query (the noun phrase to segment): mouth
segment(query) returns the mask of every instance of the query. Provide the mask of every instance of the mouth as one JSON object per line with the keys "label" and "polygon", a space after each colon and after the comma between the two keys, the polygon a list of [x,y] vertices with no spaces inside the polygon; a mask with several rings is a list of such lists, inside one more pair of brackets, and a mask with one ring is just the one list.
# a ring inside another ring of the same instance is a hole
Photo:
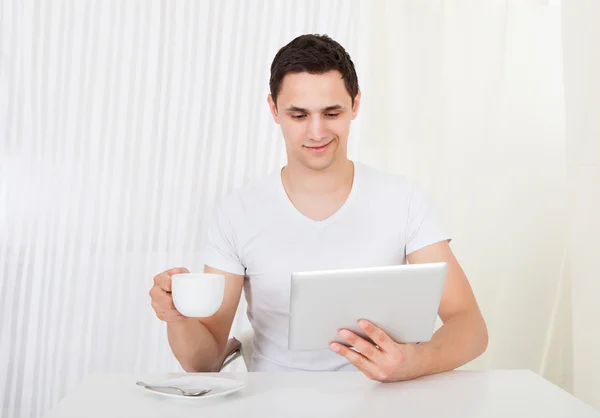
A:
{"label": "mouth", "polygon": [[311,151],[314,152],[319,153],[325,151],[330,145],[333,141],[331,141],[326,144],[321,146],[316,147],[312,147],[304,146],[307,148]]}

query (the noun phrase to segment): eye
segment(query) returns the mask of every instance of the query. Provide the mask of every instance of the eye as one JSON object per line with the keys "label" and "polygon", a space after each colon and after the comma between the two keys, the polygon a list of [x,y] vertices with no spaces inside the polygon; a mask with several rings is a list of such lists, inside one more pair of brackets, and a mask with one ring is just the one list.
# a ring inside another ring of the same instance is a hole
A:
{"label": "eye", "polygon": [[326,116],[330,118],[334,118],[338,117],[340,113],[327,113]]}
{"label": "eye", "polygon": [[305,118],[307,116],[304,114],[300,115],[291,115],[292,118],[296,120],[300,120]]}

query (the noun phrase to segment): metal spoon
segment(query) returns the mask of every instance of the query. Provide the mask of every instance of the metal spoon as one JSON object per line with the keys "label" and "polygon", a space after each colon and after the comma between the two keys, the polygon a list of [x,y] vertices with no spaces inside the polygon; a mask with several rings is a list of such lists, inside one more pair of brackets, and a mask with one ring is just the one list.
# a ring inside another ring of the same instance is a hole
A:
{"label": "metal spoon", "polygon": [[174,386],[168,386],[152,385],[141,381],[137,381],[136,384],[143,387],[150,389],[174,389],[180,392],[184,396],[193,397],[197,397],[202,396],[212,391],[210,388],[202,390],[196,391],[188,391],[178,387]]}

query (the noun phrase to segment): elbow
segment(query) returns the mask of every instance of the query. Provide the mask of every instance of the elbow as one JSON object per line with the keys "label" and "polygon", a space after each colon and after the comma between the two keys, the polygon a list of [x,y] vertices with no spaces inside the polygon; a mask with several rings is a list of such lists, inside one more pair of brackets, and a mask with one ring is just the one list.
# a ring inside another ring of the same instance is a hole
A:
{"label": "elbow", "polygon": [[190,373],[196,373],[209,372],[213,371],[213,367],[209,364],[202,360],[200,356],[195,356],[188,358],[178,358],[176,357],[179,363],[185,372]]}
{"label": "elbow", "polygon": [[220,371],[221,366],[222,362],[221,356],[205,356],[198,354],[190,358],[178,360],[181,366],[185,372],[190,373],[195,373],[216,372]]}
{"label": "elbow", "polygon": [[489,336],[487,327],[485,322],[482,317],[478,340],[476,345],[478,349],[477,352],[476,357],[478,357],[484,353],[487,350],[489,342]]}
{"label": "elbow", "polygon": [[178,362],[185,372],[190,373],[196,373],[201,371],[199,366],[199,365],[195,364],[195,362],[183,359],[182,359],[177,358]]}
{"label": "elbow", "polygon": [[484,337],[483,335],[480,347],[480,351],[478,355],[479,356],[483,354],[487,349],[488,348],[489,338],[486,330]]}
{"label": "elbow", "polygon": [[190,373],[218,372],[221,365],[218,353],[217,353],[210,349],[206,350],[199,350],[184,352],[178,352],[172,351],[176,359],[185,372]]}
{"label": "elbow", "polygon": [[180,364],[185,372],[190,373],[197,373],[203,371],[198,369],[200,368],[193,366],[195,365],[184,363],[180,363]]}
{"label": "elbow", "polygon": [[215,371],[213,367],[206,365],[179,362],[184,371],[188,373],[196,373],[211,372]]}

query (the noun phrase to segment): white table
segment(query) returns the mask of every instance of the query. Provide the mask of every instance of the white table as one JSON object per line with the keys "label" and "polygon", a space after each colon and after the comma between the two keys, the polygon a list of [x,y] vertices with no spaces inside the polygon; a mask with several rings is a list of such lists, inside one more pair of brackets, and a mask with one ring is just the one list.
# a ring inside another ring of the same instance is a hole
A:
{"label": "white table", "polygon": [[342,417],[346,418],[357,417],[489,417],[600,418],[600,412],[533,373],[525,370],[509,371],[455,371],[405,382],[382,384],[369,380],[358,372],[308,373],[241,373],[235,376],[247,379],[248,387],[228,396],[199,401],[161,397],[135,385],[136,380],[155,381],[181,375],[92,375],[48,413],[47,418],[72,417],[212,417]]}

